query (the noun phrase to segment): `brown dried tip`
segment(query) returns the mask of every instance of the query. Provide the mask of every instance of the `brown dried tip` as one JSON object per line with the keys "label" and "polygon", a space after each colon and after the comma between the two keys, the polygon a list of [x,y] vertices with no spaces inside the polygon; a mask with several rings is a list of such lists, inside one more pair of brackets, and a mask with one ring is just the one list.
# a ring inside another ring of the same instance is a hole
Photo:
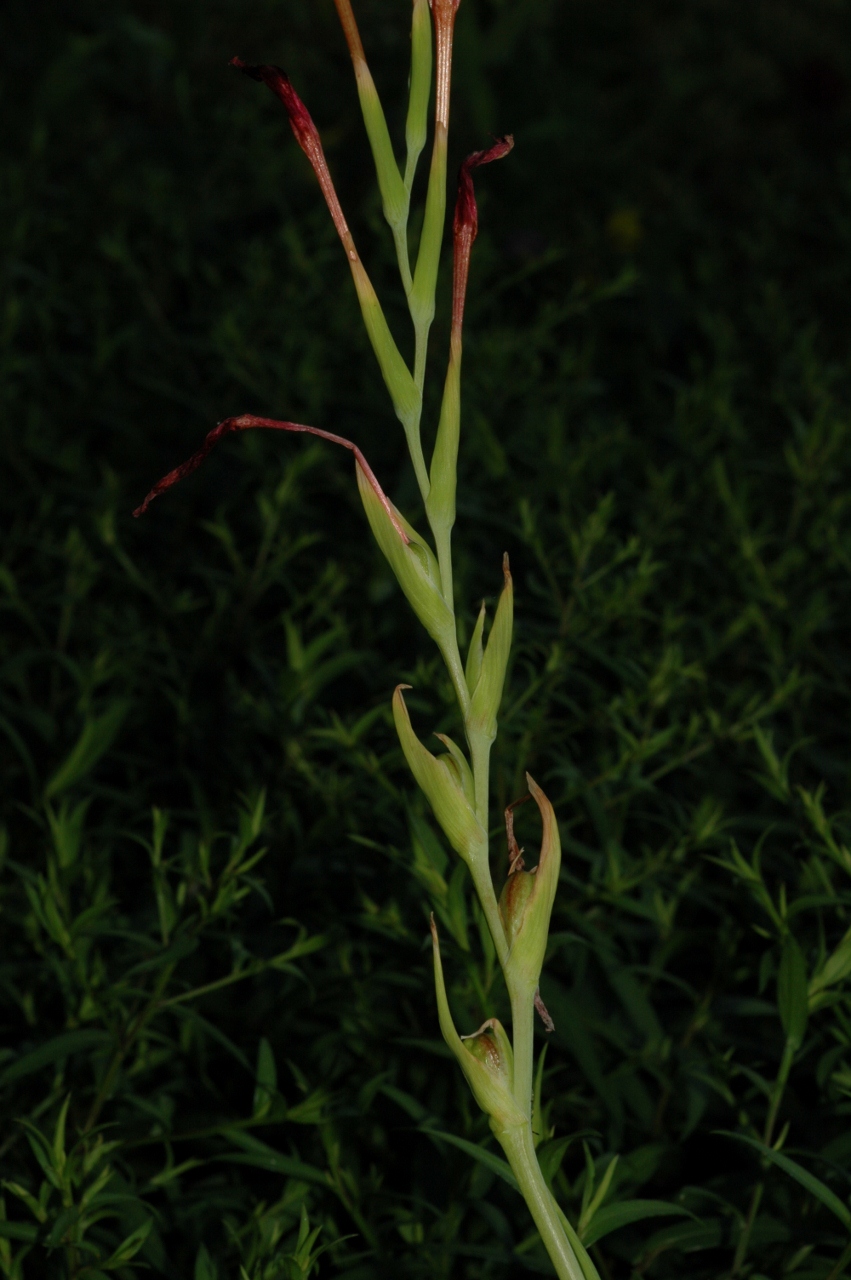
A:
{"label": "brown dried tip", "polygon": [[534,1001],[534,1007],[543,1021],[546,1033],[552,1033],[555,1029],[553,1020],[540,996],[540,992],[536,990]]}
{"label": "brown dried tip", "polygon": [[528,801],[533,797],[528,793],[522,797],[510,803],[504,811],[509,861],[509,876],[518,871],[523,870],[525,865],[523,857],[524,850],[519,847],[514,832],[514,809]]}
{"label": "brown dried tip", "polygon": [[367,479],[386,511],[393,525],[403,542],[407,545],[410,540],[372,470],[358,446],[345,438],[311,426],[247,414],[223,420],[209,432],[200,448],[184,462],[175,468],[156,483],[139,506],[132,513],[137,518],[144,514],[155,498],[195,471],[224,436],[233,432],[251,429],[267,429],[310,434],[340,445],[352,452]]}

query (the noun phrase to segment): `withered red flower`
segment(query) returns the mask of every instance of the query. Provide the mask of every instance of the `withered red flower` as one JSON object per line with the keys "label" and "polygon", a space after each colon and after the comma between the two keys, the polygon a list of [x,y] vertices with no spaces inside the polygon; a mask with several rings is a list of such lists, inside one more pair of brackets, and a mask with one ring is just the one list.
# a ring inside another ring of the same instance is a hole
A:
{"label": "withered red flower", "polygon": [[469,271],[471,248],[478,231],[478,217],[472,175],[472,169],[504,157],[513,148],[514,140],[512,134],[496,140],[490,148],[471,153],[462,163],[459,170],[458,187],[453,223],[454,258],[453,263],[453,308],[452,321],[453,339],[460,342],[460,336]]}
{"label": "withered red flower", "polygon": [[350,261],[358,261],[358,255],[332,180],[318,131],[305,105],[296,92],[287,74],[278,66],[264,64],[250,65],[235,56],[228,64],[237,68],[254,80],[266,84],[282,103],[287,113],[294,136],[310,163],[316,175],[336,228]]}
{"label": "withered red flower", "polygon": [[219,441],[227,434],[248,429],[267,429],[310,434],[340,445],[352,452],[363,473],[388,515],[401,540],[407,545],[410,539],[359,447],[350,440],[315,427],[297,423],[245,414],[223,420],[209,432],[200,448],[185,461],[162,478],[154,485],[140,505],[133,512],[134,518],[144,514],[154,499],[193,472],[199,467]]}

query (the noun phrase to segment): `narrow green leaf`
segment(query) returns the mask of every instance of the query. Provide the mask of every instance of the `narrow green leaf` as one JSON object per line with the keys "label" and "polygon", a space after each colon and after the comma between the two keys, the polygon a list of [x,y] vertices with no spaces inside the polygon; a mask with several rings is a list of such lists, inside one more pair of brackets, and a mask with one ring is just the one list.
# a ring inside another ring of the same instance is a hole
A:
{"label": "narrow green leaf", "polygon": [[[619,1161],[619,1155],[614,1155],[608,1164],[598,1187],[588,1199],[587,1207],[583,1211],[577,1229],[580,1238],[584,1240],[587,1232],[594,1218],[607,1194]],[[586,1156],[588,1159],[589,1153],[586,1145]],[[593,1180],[590,1184],[593,1190]]]}
{"label": "narrow green leaf", "polygon": [[851,974],[851,929],[849,929],[826,961],[820,972],[810,982],[808,992],[810,1012],[817,1008],[827,988],[838,984]]}
{"label": "narrow green leaf", "polygon": [[285,1155],[250,1135],[239,1130],[228,1129],[222,1131],[222,1135],[242,1150],[238,1153],[218,1155],[215,1159],[222,1162],[245,1164],[289,1177],[293,1177],[327,1186],[328,1180],[325,1172],[296,1158]]}
{"label": "narrow green leaf", "polygon": [[809,998],[806,965],[800,948],[792,935],[786,935],[779,968],[777,986],[777,998],[780,1017],[789,1044],[796,1049],[801,1045],[806,1031],[809,1009]]}
{"label": "narrow green leaf", "polygon": [[104,1270],[114,1270],[127,1264],[143,1246],[153,1226],[153,1219],[149,1218],[137,1228],[124,1240],[107,1260],[99,1265]]}
{"label": "narrow green leaf", "polygon": [[0,1238],[15,1239],[33,1243],[38,1237],[38,1228],[35,1224],[14,1222],[3,1219],[0,1223]]}
{"label": "narrow green leaf", "polygon": [[0,1074],[0,1084],[5,1085],[34,1074],[46,1066],[51,1066],[75,1053],[89,1052],[97,1048],[106,1046],[112,1039],[106,1031],[91,1029],[82,1029],[64,1033],[53,1038],[37,1048],[19,1057]]}
{"label": "narrow green leaf", "polygon": [[417,162],[426,142],[432,69],[432,42],[429,0],[414,0],[413,7],[411,39],[412,50],[409,101],[406,123],[406,141],[407,155],[404,181],[406,190],[410,193],[416,170]]}
{"label": "narrow green leaf", "polygon": [[273,1050],[267,1039],[263,1037],[259,1042],[256,1075],[256,1084],[253,1101],[253,1116],[256,1118],[266,1114],[271,1108],[277,1088],[277,1072]]}
{"label": "narrow green leaf", "polygon": [[427,1108],[410,1094],[389,1084],[382,1083],[379,1091],[395,1102],[418,1124],[426,1120],[429,1114]]}
{"label": "narrow green leaf", "polygon": [[55,1126],[52,1150],[55,1165],[60,1171],[64,1169],[66,1160],[65,1145],[65,1133],[67,1114],[71,1099],[70,1093],[66,1098],[62,1106]]}
{"label": "narrow green leaf", "polygon": [[576,1138],[572,1135],[544,1142],[537,1148],[537,1153],[540,1167],[545,1180],[550,1188],[554,1178],[560,1167],[567,1150]]}
{"label": "narrow green leaf", "polygon": [[747,1144],[794,1179],[834,1214],[848,1231],[851,1231],[851,1210],[830,1188],[792,1159],[780,1152],[776,1151],[757,1139],[730,1131],[718,1130],[719,1134]]}
{"label": "narrow green leaf", "polygon": [[421,1131],[431,1137],[435,1137],[451,1144],[463,1151],[502,1179],[510,1186],[519,1193],[520,1188],[507,1162],[481,1146],[449,1133],[426,1126],[422,1126]]}
{"label": "narrow green leaf", "polygon": [[68,789],[85,777],[110,747],[118,733],[129,709],[129,703],[125,700],[116,700],[103,714],[87,721],[74,747],[47,783],[44,794],[46,800]]}
{"label": "narrow green leaf", "polygon": [[584,1244],[589,1247],[612,1232],[632,1223],[653,1217],[682,1215],[693,1216],[686,1209],[664,1201],[635,1199],[605,1206],[596,1212],[590,1224],[581,1236]]}
{"label": "narrow green leaf", "polygon": [[724,1224],[717,1220],[678,1223],[653,1234],[645,1244],[644,1250],[645,1256],[654,1256],[668,1250],[676,1250],[686,1253],[716,1248],[721,1244],[724,1237]]}
{"label": "narrow green leaf", "polygon": [[59,1213],[50,1230],[44,1238],[44,1243],[49,1251],[60,1244],[65,1234],[79,1219],[80,1211],[78,1205],[71,1205]]}
{"label": "narrow green leaf", "polygon": [[196,1258],[194,1268],[194,1280],[219,1280],[218,1276],[218,1272],[214,1262],[205,1245],[202,1243],[199,1248]]}

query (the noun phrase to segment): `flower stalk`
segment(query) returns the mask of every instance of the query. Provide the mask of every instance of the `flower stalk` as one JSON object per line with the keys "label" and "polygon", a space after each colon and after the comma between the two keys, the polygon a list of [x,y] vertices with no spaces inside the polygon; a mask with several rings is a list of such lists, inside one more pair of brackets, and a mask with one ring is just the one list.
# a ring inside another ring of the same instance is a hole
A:
{"label": "flower stalk", "polygon": [[[428,337],[435,311],[435,297],[446,210],[446,171],[454,26],[459,0],[413,0],[411,69],[404,172],[397,163],[380,99],[370,72],[350,0],[334,0],[350,54],[386,219],[394,237],[401,281],[407,297],[414,338],[413,369],[408,366],[389,329],[378,297],[359,255],[335,188],[316,125],[283,69],[233,59],[231,64],[267,86],[284,106],[296,140],[312,166],[347,257],[369,339],[405,435],[432,540],[423,537],[389,499],[356,443],[321,428],[249,414],[226,419],[211,430],[198,451],[156,483],[133,515],[143,515],[155,498],[196,470],[223,436],[250,428],[312,434],[348,449],[354,455],[357,486],[370,528],[413,611],[440,651],[455,692],[465,744],[437,734],[445,752],[435,755],[417,737],[400,684],[392,697],[393,718],[405,759],[447,841],[468,867],[506,985],[511,1011],[511,1036],[497,1018],[489,1018],[471,1035],[460,1036],[452,1019],[434,916],[430,922],[439,1026],[509,1163],[558,1276],[565,1280],[599,1280],[596,1269],[547,1185],[537,1159],[532,1114],[540,1111],[540,1080],[534,1085],[534,1025],[536,1009],[547,1031],[554,1027],[538,991],[562,857],[557,821],[548,797],[528,774],[528,800],[534,800],[543,823],[539,864],[529,871],[513,833],[513,804],[505,811],[509,861],[507,881],[498,895],[492,878],[490,851],[490,759],[511,652],[515,591],[507,554],[503,558],[503,586],[488,634],[485,606],[480,609],[464,663],[460,654],[454,597],[451,536],[456,517],[457,465],[461,434],[462,331],[471,253],[479,224],[472,172],[508,154],[514,144],[510,135],[467,157],[460,169],[453,221],[452,315],[448,358],[434,448],[427,467],[420,437]],[[408,233],[411,195],[418,160],[424,148],[431,88],[434,92],[434,127],[423,223],[413,271],[410,266]]]}

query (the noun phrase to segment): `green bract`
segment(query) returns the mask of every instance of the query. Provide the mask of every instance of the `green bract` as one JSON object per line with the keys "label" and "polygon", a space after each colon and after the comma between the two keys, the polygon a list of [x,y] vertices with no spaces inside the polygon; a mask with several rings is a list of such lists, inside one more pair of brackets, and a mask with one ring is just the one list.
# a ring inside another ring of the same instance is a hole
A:
{"label": "green bract", "polygon": [[461,1067],[479,1106],[490,1118],[495,1128],[501,1130],[524,1126],[526,1118],[513,1097],[513,1052],[509,1038],[498,1019],[490,1019],[473,1035],[462,1038],[456,1030],[448,1004],[436,925],[432,916],[431,928],[432,934],[435,982],[440,1030],[444,1039]]}
{"label": "green bract", "polygon": [[528,773],[526,778],[529,789],[538,806],[544,824],[539,862],[533,873],[520,869],[509,875],[499,903],[509,949],[508,958],[504,970],[510,990],[515,987],[526,991],[537,988],[546,950],[551,913],[558,884],[561,861],[561,848],[558,828],[552,804]]}
{"label": "green bract", "polygon": [[513,625],[513,584],[506,555],[504,562],[504,574],[505,582],[489,637],[481,661],[479,673],[471,692],[471,702],[469,714],[469,731],[481,736],[489,743],[495,739],[497,730],[497,715],[501,703],[504,683],[510,653]]}
{"label": "green bract", "polygon": [[396,727],[405,757],[418,784],[428,799],[437,820],[452,846],[471,867],[480,868],[487,857],[487,835],[477,818],[473,806],[465,793],[464,779],[453,751],[447,757],[435,757],[421,743],[412,728],[402,693],[403,686],[398,686],[393,697],[393,711]]}

